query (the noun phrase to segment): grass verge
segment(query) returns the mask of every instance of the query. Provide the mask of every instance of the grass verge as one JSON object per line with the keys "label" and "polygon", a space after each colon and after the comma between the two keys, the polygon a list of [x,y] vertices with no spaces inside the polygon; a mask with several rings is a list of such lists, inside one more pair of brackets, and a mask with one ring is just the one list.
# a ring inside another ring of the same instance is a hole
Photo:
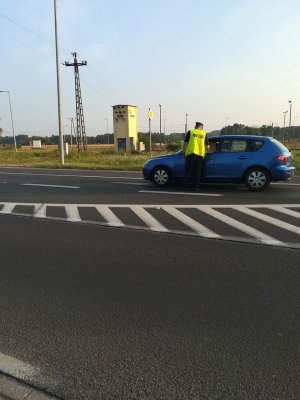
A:
{"label": "grass verge", "polygon": [[[117,170],[140,171],[145,161],[149,159],[149,153],[137,154],[116,154],[113,150],[89,149],[86,151],[78,152],[77,149],[71,149],[68,156],[65,157],[65,163],[64,168],[75,169],[108,170]],[[0,166],[15,166],[43,168],[61,168],[59,157],[58,150],[49,150],[45,149],[33,150],[24,150],[20,149],[17,153],[13,150],[4,150],[0,149]],[[300,150],[293,150],[293,164],[296,168],[295,175],[300,176]],[[152,152],[153,157],[163,152]]]}

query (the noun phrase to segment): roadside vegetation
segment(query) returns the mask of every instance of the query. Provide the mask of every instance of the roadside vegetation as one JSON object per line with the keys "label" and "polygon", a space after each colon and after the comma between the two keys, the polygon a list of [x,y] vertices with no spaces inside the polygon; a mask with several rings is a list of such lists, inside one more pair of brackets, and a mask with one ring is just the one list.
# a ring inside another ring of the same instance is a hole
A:
{"label": "roadside vegetation", "polygon": [[[113,149],[90,148],[86,151],[77,152],[77,148],[69,149],[69,155],[65,157],[65,163],[64,168],[75,169],[122,170],[140,171],[144,163],[151,157],[149,152],[131,154],[127,153],[115,153]],[[16,166],[44,168],[61,168],[58,151],[57,149],[19,149],[16,153],[12,147],[0,147],[0,166]],[[293,150],[293,163],[296,169],[295,174],[300,176],[300,150]],[[173,152],[177,150],[179,146],[173,148],[157,148],[151,152],[152,157]]]}

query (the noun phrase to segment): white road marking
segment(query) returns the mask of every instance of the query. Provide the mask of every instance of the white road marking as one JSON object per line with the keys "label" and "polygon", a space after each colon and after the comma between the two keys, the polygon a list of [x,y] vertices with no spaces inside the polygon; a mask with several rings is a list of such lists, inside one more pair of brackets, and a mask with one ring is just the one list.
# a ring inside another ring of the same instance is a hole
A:
{"label": "white road marking", "polygon": [[270,184],[273,185],[277,185],[292,186],[300,186],[300,182],[298,185],[298,183],[294,183],[286,182],[287,183],[283,182],[274,182]]}
{"label": "white road marking", "polygon": [[45,204],[37,204],[39,205],[35,205],[34,216],[34,217],[41,218],[46,218],[46,208],[47,208]]}
{"label": "white road marking", "polygon": [[215,194],[196,192],[171,192],[167,191],[147,190],[140,190],[139,193],[145,193],[160,194],[177,195],[202,196],[222,197],[224,195],[220,194]]}
{"label": "white road marking", "polygon": [[177,209],[173,207],[167,206],[161,206],[162,210],[163,209],[171,215],[182,222],[200,235],[204,237],[213,238],[218,238],[221,236],[217,234],[191,218]]}
{"label": "white road marking", "polygon": [[4,373],[14,377],[22,380],[30,378],[38,374],[39,370],[36,368],[22,361],[4,354],[0,352],[0,371]]}
{"label": "white road marking", "polygon": [[16,203],[5,203],[3,207],[0,212],[5,214],[9,214],[12,213],[12,212],[16,205]]}
{"label": "white road marking", "polygon": [[[182,205],[124,204],[80,204],[28,203],[0,202],[0,214],[10,214],[28,216],[31,212],[14,212],[15,206],[29,206],[34,207],[33,217],[82,223],[144,230],[148,230],[193,236],[199,236],[209,238],[215,238],[220,240],[235,241],[246,243],[261,243],[267,245],[284,247],[289,248],[300,249],[300,243],[296,240],[291,243],[279,240],[247,225],[218,211],[218,209],[230,209],[239,211],[270,224],[274,225],[300,235],[300,227],[295,226],[300,217],[300,204],[262,204],[230,205],[219,204],[217,205]],[[245,233],[250,237],[238,237],[234,236],[220,235],[214,232],[207,227],[199,223],[184,213],[184,209],[192,209],[196,208],[229,225]],[[177,229],[170,230],[161,224],[148,210],[149,209],[162,209],[192,229],[192,231],[176,230]],[[146,226],[127,225],[122,222],[113,211],[115,208],[125,208],[130,209],[143,220]],[[277,211],[290,216],[295,217],[295,225],[287,223],[256,211],[255,208],[266,208]],[[95,207],[107,222],[88,220],[81,220],[78,209]],[[64,207],[67,217],[55,217],[47,216],[47,209],[53,207]]]}
{"label": "white road marking", "polygon": [[198,209],[205,212],[209,215],[247,234],[251,236],[265,244],[269,244],[281,246],[282,242],[272,237],[261,232],[256,229],[249,226],[216,210],[209,206],[197,206]]}
{"label": "white road marking", "polygon": [[80,189],[80,187],[78,186],[73,186],[57,185],[41,184],[24,183],[19,185],[24,186],[30,186],[47,187],[62,188],[73,189]]}
{"label": "white road marking", "polygon": [[144,185],[150,185],[149,183],[147,184],[147,182],[139,182],[141,183],[133,182],[110,182],[111,184],[115,184],[130,185],[135,185],[139,186]]}
{"label": "white road marking", "polygon": [[130,207],[135,213],[138,217],[142,219],[151,230],[156,231],[162,232],[166,232],[169,230],[166,228],[161,224],[147,211],[142,207],[144,206],[139,206],[135,205]]}
{"label": "white road marking", "polygon": [[67,216],[68,221],[73,222],[81,221],[81,218],[78,209],[77,205],[66,205],[65,208]]}
{"label": "white road marking", "polygon": [[280,220],[278,220],[274,218],[256,211],[249,209],[251,208],[240,207],[242,206],[237,206],[234,208],[241,212],[254,217],[268,223],[297,234],[300,235],[300,228],[297,227],[293,225]]}
{"label": "white road marking", "polygon": [[14,172],[4,172],[0,171],[0,174],[5,175],[16,175],[37,176],[44,176],[59,177],[63,177],[84,178],[94,178],[99,179],[97,178],[104,179],[102,178],[109,179],[124,179],[143,180],[143,178],[141,177],[112,176],[98,175],[87,175],[59,174],[39,173],[34,173]]}
{"label": "white road marking", "polygon": [[98,211],[105,219],[109,225],[118,227],[125,226],[125,225],[111,210],[108,206],[102,205],[96,205],[95,207]]}
{"label": "white road marking", "polygon": [[268,208],[284,214],[297,218],[300,218],[300,213],[296,211],[288,209],[288,208],[276,206],[277,205],[268,205]]}

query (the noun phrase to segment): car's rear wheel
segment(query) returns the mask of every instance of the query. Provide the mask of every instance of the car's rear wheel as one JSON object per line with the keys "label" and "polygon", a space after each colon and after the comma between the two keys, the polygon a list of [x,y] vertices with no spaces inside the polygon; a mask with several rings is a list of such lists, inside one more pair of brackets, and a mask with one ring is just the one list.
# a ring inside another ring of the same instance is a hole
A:
{"label": "car's rear wheel", "polygon": [[257,167],[248,170],[245,176],[245,183],[249,190],[256,191],[260,191],[265,189],[270,183],[270,175],[267,170],[263,168]]}
{"label": "car's rear wheel", "polygon": [[152,180],[155,184],[156,185],[161,187],[169,184],[171,180],[171,174],[168,168],[161,166],[159,166],[155,168],[152,173]]}

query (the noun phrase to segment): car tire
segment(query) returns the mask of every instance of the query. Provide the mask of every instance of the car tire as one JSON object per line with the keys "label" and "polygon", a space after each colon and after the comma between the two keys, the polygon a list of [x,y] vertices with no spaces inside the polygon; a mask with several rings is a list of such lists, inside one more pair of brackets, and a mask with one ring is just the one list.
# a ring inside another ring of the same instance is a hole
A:
{"label": "car tire", "polygon": [[259,167],[255,167],[253,168],[252,168],[246,172],[244,181],[249,190],[256,191],[261,191],[268,187],[270,183],[270,175],[268,171],[263,168]]}
{"label": "car tire", "polygon": [[171,179],[171,174],[168,168],[167,168],[163,166],[157,166],[153,171],[151,177],[152,175],[152,180],[156,186],[157,186],[161,187],[166,186],[170,183]]}

